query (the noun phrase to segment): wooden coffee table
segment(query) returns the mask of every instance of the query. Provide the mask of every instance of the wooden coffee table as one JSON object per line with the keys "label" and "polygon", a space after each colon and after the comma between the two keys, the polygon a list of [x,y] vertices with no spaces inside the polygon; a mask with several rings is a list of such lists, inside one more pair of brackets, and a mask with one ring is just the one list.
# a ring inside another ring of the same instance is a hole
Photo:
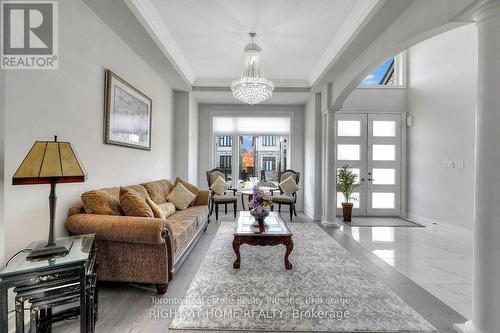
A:
{"label": "wooden coffee table", "polygon": [[292,269],[292,265],[289,261],[289,256],[293,249],[292,234],[286,224],[279,215],[278,213],[270,212],[270,214],[265,220],[265,225],[260,227],[256,224],[255,220],[248,211],[241,211],[238,217],[237,224],[234,233],[233,248],[236,255],[236,259],[233,265],[234,269],[239,269],[241,260],[240,253],[240,247],[242,244],[246,244],[254,246],[273,246],[282,244],[286,246],[286,250],[284,258],[285,266],[286,269]]}

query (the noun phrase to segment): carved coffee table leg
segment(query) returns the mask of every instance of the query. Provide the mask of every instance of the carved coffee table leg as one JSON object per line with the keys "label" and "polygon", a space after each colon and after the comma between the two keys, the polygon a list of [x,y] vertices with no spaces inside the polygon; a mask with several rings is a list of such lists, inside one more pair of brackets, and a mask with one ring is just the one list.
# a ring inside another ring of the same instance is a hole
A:
{"label": "carved coffee table leg", "polygon": [[238,269],[240,268],[240,259],[241,261],[240,254],[240,242],[238,237],[235,237],[233,241],[233,249],[236,255],[236,259],[234,263],[233,264],[233,268]]}
{"label": "carved coffee table leg", "polygon": [[284,261],[285,261],[285,268],[288,270],[292,269],[292,265],[289,261],[289,256],[292,251],[294,246],[291,237],[289,238],[287,238],[285,242],[286,250]]}

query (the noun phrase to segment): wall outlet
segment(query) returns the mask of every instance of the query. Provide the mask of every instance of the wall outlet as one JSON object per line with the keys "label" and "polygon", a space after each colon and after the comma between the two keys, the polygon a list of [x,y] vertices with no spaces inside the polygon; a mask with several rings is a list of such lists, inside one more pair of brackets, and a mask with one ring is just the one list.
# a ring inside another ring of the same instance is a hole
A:
{"label": "wall outlet", "polygon": [[454,161],[442,161],[442,167],[445,168],[454,168]]}
{"label": "wall outlet", "polygon": [[455,161],[455,167],[460,169],[464,169],[465,167],[465,161],[463,160],[458,160],[460,161]]}

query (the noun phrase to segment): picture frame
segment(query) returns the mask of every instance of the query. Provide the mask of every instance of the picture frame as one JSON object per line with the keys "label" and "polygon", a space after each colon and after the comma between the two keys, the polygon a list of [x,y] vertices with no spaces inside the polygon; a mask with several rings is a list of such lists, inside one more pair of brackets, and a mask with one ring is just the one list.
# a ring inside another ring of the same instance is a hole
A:
{"label": "picture frame", "polygon": [[107,68],[105,74],[104,123],[104,143],[114,145],[151,151],[152,107],[152,99]]}

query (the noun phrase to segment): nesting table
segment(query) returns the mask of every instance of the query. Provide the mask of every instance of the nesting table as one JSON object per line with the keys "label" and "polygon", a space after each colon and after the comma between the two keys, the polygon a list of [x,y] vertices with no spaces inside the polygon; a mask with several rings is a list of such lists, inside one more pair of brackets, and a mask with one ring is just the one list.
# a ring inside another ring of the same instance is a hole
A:
{"label": "nesting table", "polygon": [[[96,285],[97,279],[96,266],[96,250],[94,246],[94,234],[68,237],[63,239],[74,242],[67,256],[35,261],[25,260],[29,252],[21,252],[13,258],[9,263],[0,273],[0,332],[8,332],[8,304],[7,293],[9,289],[13,288],[15,300],[16,333],[23,333],[25,324],[24,316],[25,306],[30,305],[30,332],[50,332],[52,323],[73,317],[80,316],[80,332],[94,332],[95,322],[97,318],[97,302],[98,298]],[[27,248],[33,248],[41,242],[33,242]]]}

